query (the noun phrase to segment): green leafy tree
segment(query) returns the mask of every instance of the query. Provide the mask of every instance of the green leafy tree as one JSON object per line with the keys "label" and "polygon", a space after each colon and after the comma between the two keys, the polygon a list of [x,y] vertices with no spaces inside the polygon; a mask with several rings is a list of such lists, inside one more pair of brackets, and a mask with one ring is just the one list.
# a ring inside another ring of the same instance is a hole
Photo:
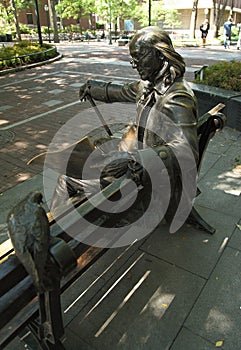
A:
{"label": "green leafy tree", "polygon": [[[76,19],[79,24],[80,28],[80,32],[82,33],[82,25],[81,20],[84,16],[85,17],[93,12],[95,12],[96,8],[96,4],[94,0],[78,0],[74,1],[70,0],[63,0],[57,5],[56,6],[56,10],[59,15],[63,18],[68,18],[66,19],[72,18]],[[90,16],[91,20],[92,22],[92,16]]]}
{"label": "green leafy tree", "polygon": [[170,10],[165,8],[163,1],[153,1],[149,2],[149,0],[146,0],[137,6],[136,16],[135,16],[140,22],[143,26],[147,26],[150,22],[150,25],[155,25],[166,28],[173,28],[171,29],[177,28],[181,26],[181,23],[179,19],[179,14],[177,10],[175,9]]}
{"label": "green leafy tree", "polygon": [[5,23],[9,26],[14,25],[16,29],[16,32],[18,40],[21,41],[21,32],[19,23],[18,18],[18,12],[23,9],[25,9],[33,5],[33,1],[23,0],[0,0],[0,14]]}
{"label": "green leafy tree", "polygon": [[91,29],[94,27],[92,21],[92,13],[97,13],[102,19],[104,21],[110,24],[113,23],[116,25],[118,17],[122,19],[129,18],[133,18],[137,4],[138,4],[138,0],[96,0],[77,0],[73,2],[72,0],[62,0],[56,7],[58,13],[64,18],[73,18],[77,20],[80,26],[80,32],[82,32],[82,26],[81,19],[86,16],[90,15],[90,23]]}
{"label": "green leafy tree", "polygon": [[126,19],[133,18],[135,14],[136,7],[138,6],[138,0],[97,0],[97,4],[98,14],[99,15],[105,20],[109,22],[111,16],[111,18],[113,23],[118,19],[116,18]]}
{"label": "green leafy tree", "polygon": [[164,26],[167,28],[171,28],[173,30],[175,28],[180,28],[182,24],[182,22],[180,20],[180,15],[178,11],[179,10],[173,9],[171,10],[167,10],[165,14],[164,22]]}
{"label": "green leafy tree", "polygon": [[[163,1],[154,1],[144,0],[137,8],[136,16],[142,25],[143,26],[148,26],[149,24],[154,25],[158,25],[163,26],[165,18],[166,11],[164,8]],[[150,7],[151,4],[151,9]]]}
{"label": "green leafy tree", "polygon": [[106,0],[108,1],[102,0],[97,0],[98,15],[99,14],[108,24],[109,22],[109,30],[110,44],[111,42],[111,34],[112,30],[111,25],[113,23],[115,27],[114,29],[116,34],[117,30],[117,24],[118,18],[122,19],[122,20],[126,19],[135,18],[135,11],[139,2],[136,0]]}
{"label": "green leafy tree", "polygon": [[0,0],[0,16],[5,23],[9,25],[11,25],[13,21],[13,15],[12,10],[9,6],[9,1],[7,0]]}

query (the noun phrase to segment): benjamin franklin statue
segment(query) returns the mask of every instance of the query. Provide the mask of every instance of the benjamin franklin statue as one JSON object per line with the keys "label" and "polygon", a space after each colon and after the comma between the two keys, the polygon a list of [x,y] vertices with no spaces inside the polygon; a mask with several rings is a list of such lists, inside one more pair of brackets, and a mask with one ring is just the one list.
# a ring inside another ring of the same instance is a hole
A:
{"label": "benjamin franklin statue", "polygon": [[[107,103],[120,102],[135,102],[137,107],[137,113],[135,129],[135,141],[131,150],[119,150],[119,166],[117,160],[113,167],[110,155],[110,166],[105,169],[107,175],[111,175],[113,179],[125,174],[131,167],[132,174],[137,173],[136,180],[144,185],[146,180],[145,171],[146,164],[150,162],[149,166],[154,166],[153,153],[159,157],[167,170],[170,183],[170,203],[166,215],[167,219],[172,220],[177,208],[181,201],[183,207],[190,206],[195,196],[196,166],[198,158],[197,125],[197,103],[193,92],[184,78],[185,68],[184,60],[174,48],[169,35],[158,27],[151,26],[139,30],[130,41],[129,48],[131,58],[130,62],[133,68],[138,71],[141,80],[128,83],[120,83],[95,80],[88,80],[80,89],[80,100],[84,100],[87,92],[94,98]],[[60,175],[52,203],[51,210],[55,210],[58,205],[85,191],[95,193],[95,180],[86,181],[79,178],[72,178],[65,175]],[[166,193],[159,192],[159,198],[156,203],[161,202]],[[127,162],[122,162],[124,157]]]}

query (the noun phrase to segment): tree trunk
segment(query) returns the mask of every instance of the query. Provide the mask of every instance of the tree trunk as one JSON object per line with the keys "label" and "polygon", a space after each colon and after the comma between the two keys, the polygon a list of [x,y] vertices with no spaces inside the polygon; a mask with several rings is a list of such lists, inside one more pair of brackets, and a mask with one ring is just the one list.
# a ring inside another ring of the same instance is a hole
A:
{"label": "tree trunk", "polygon": [[55,43],[59,43],[58,26],[57,21],[57,17],[55,7],[55,2],[57,1],[53,0],[49,0],[49,2],[51,10],[52,19],[54,36],[54,41]]}
{"label": "tree trunk", "polygon": [[80,10],[79,16],[77,20],[77,24],[79,24],[79,29],[81,36],[83,31],[82,24],[82,15]]}
{"label": "tree trunk", "polygon": [[193,0],[193,5],[191,17],[190,26],[190,36],[191,38],[195,38],[195,33],[197,17],[198,0]]}
{"label": "tree trunk", "polygon": [[230,9],[230,16],[234,15],[233,14],[234,2],[234,1],[235,0],[231,0]]}
{"label": "tree trunk", "polygon": [[222,26],[226,19],[224,18],[225,10],[228,0],[213,0],[214,14],[214,25],[215,27],[214,32],[214,36],[216,39],[219,35],[219,30],[221,26]]}
{"label": "tree trunk", "polygon": [[11,5],[13,12],[14,18],[14,22],[15,24],[17,37],[19,41],[23,40],[21,38],[21,33],[18,19],[16,6],[15,4],[15,0],[11,0]]}
{"label": "tree trunk", "polygon": [[89,16],[90,16],[90,21],[89,19],[90,23],[90,30],[94,32],[92,33],[95,34],[95,28],[94,21],[93,12],[91,12]]}

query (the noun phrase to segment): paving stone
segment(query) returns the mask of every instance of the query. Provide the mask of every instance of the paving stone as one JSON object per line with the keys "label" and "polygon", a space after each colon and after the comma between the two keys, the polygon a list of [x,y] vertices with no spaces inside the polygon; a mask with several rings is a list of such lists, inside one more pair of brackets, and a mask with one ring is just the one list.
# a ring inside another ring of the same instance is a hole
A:
{"label": "paving stone", "polygon": [[52,100],[48,101],[41,103],[50,107],[63,103],[63,101],[61,100]]}
{"label": "paving stone", "polygon": [[27,194],[32,191],[42,191],[43,187],[42,182],[43,184],[43,179],[42,174],[37,174],[39,175],[34,176],[30,179],[21,183],[21,184],[15,186],[8,190],[4,192],[1,198],[0,208],[1,208],[1,204],[2,202],[5,208],[8,206],[10,208],[23,199],[24,199]]}
{"label": "paving stone", "polygon": [[[71,331],[67,326],[65,330],[65,335],[62,341],[62,343],[64,347],[64,349],[69,350],[81,350],[79,349],[88,350],[92,350],[96,349],[94,348],[88,344],[83,340],[84,336],[84,334],[77,335]],[[83,338],[80,337],[82,336]]]}
{"label": "paving stone", "polygon": [[62,89],[56,89],[48,91],[49,94],[53,94],[56,95],[64,92],[64,90]]}
{"label": "paving stone", "polygon": [[202,193],[197,197],[196,202],[198,205],[219,211],[221,213],[233,216],[235,220],[240,218],[240,198],[239,196],[228,193],[227,192],[240,188],[240,180],[233,177],[232,173],[219,169],[212,167],[205,175],[205,177],[200,179],[198,186]]}
{"label": "paving stone", "polygon": [[13,106],[9,105],[2,105],[4,106],[0,106],[0,111],[4,111],[14,108]]}
{"label": "paving stone", "polygon": [[184,325],[194,333],[210,341],[215,344],[217,341],[224,340],[223,349],[228,350],[241,349],[240,325],[241,323],[241,296],[240,292],[241,288],[241,253],[235,249],[227,247],[220,259],[204,289],[186,321]]}
{"label": "paving stone", "polygon": [[237,142],[240,136],[240,132],[229,127],[224,127],[221,131],[216,133],[210,141],[208,147],[208,151],[216,153],[221,154],[226,152],[229,148],[231,146]]}
{"label": "paving stone", "polygon": [[70,86],[75,87],[79,87],[83,85],[83,83],[72,83],[74,84],[70,84]]}
{"label": "paving stone", "polygon": [[236,224],[236,228],[230,240],[229,241],[228,246],[232,247],[233,248],[239,249],[241,252],[241,221],[240,221]]}
{"label": "paving stone", "polygon": [[221,253],[220,248],[226,238],[231,236],[235,228],[235,222],[233,221],[233,217],[219,213],[219,212],[197,206],[198,211],[204,220],[216,229],[215,235],[210,235],[204,231],[198,230],[185,224],[178,232],[170,235],[167,225],[161,224],[146,240],[141,247],[142,250],[148,253],[185,269],[205,278],[209,277],[219,258]]}
{"label": "paving stone", "polygon": [[198,178],[199,180],[200,181],[206,174],[215,164],[221,156],[221,155],[211,152],[210,152],[207,150],[206,149],[202,162]]}
{"label": "paving stone", "polygon": [[153,349],[168,349],[179,330],[182,324],[190,310],[195,299],[199,294],[203,287],[204,283],[203,279],[190,273],[149,255],[140,252],[133,255],[126,265],[120,270],[79,314],[68,326],[75,334],[84,334],[85,341],[97,349]]}
{"label": "paving stone", "polygon": [[191,332],[187,328],[183,327],[181,331],[178,335],[174,343],[169,350],[212,350],[215,348],[215,344],[214,344],[195,334]]}
{"label": "paving stone", "polygon": [[[224,171],[232,170],[236,165],[241,165],[241,143],[237,141],[233,145],[229,147],[228,151],[221,155],[218,160],[215,164],[214,167],[218,169],[220,169]],[[241,179],[241,175],[240,173],[240,177]]]}
{"label": "paving stone", "polygon": [[27,90],[32,91],[44,90],[44,87],[42,86],[34,86],[36,87],[31,87]]}

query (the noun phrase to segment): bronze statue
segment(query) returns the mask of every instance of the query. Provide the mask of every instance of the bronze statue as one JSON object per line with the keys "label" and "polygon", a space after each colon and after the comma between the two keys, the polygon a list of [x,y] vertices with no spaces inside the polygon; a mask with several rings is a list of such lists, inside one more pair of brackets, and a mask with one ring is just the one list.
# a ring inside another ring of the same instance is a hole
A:
{"label": "bronze statue", "polygon": [[[122,161],[113,163],[106,167],[106,173],[104,177],[111,173],[112,178],[118,177],[124,174],[131,168],[133,178],[135,171],[138,175],[136,179],[145,185],[145,163],[148,159],[148,148],[154,150],[161,158],[168,172],[171,184],[171,199],[169,208],[170,218],[174,215],[183,191],[182,180],[183,175],[179,165],[181,157],[186,166],[186,174],[196,170],[196,163],[198,159],[197,126],[197,103],[193,92],[183,77],[185,72],[185,64],[183,59],[175,50],[167,33],[159,28],[150,26],[139,30],[132,39],[129,46],[132,67],[138,71],[141,80],[128,83],[107,82],[98,80],[89,80],[80,88],[79,95],[81,102],[89,93],[95,99],[109,103],[116,102],[135,102],[137,106],[137,114],[135,130],[135,143],[131,142],[133,148],[126,153],[126,149],[119,151],[119,154],[127,153],[126,162]],[[69,197],[82,196],[84,190],[87,186],[87,191],[93,191],[94,182],[60,175],[50,210],[54,210],[59,204],[67,201]],[[193,194],[188,199],[189,203],[193,200]],[[143,170],[140,170],[140,163]]]}
{"label": "bronze statue", "polygon": [[37,291],[41,292],[47,289],[45,271],[48,261],[50,238],[50,231],[48,219],[44,209],[41,205],[42,201],[42,194],[38,192],[31,192],[28,196],[13,208],[8,217],[8,230],[16,255],[27,271],[32,278]]}

